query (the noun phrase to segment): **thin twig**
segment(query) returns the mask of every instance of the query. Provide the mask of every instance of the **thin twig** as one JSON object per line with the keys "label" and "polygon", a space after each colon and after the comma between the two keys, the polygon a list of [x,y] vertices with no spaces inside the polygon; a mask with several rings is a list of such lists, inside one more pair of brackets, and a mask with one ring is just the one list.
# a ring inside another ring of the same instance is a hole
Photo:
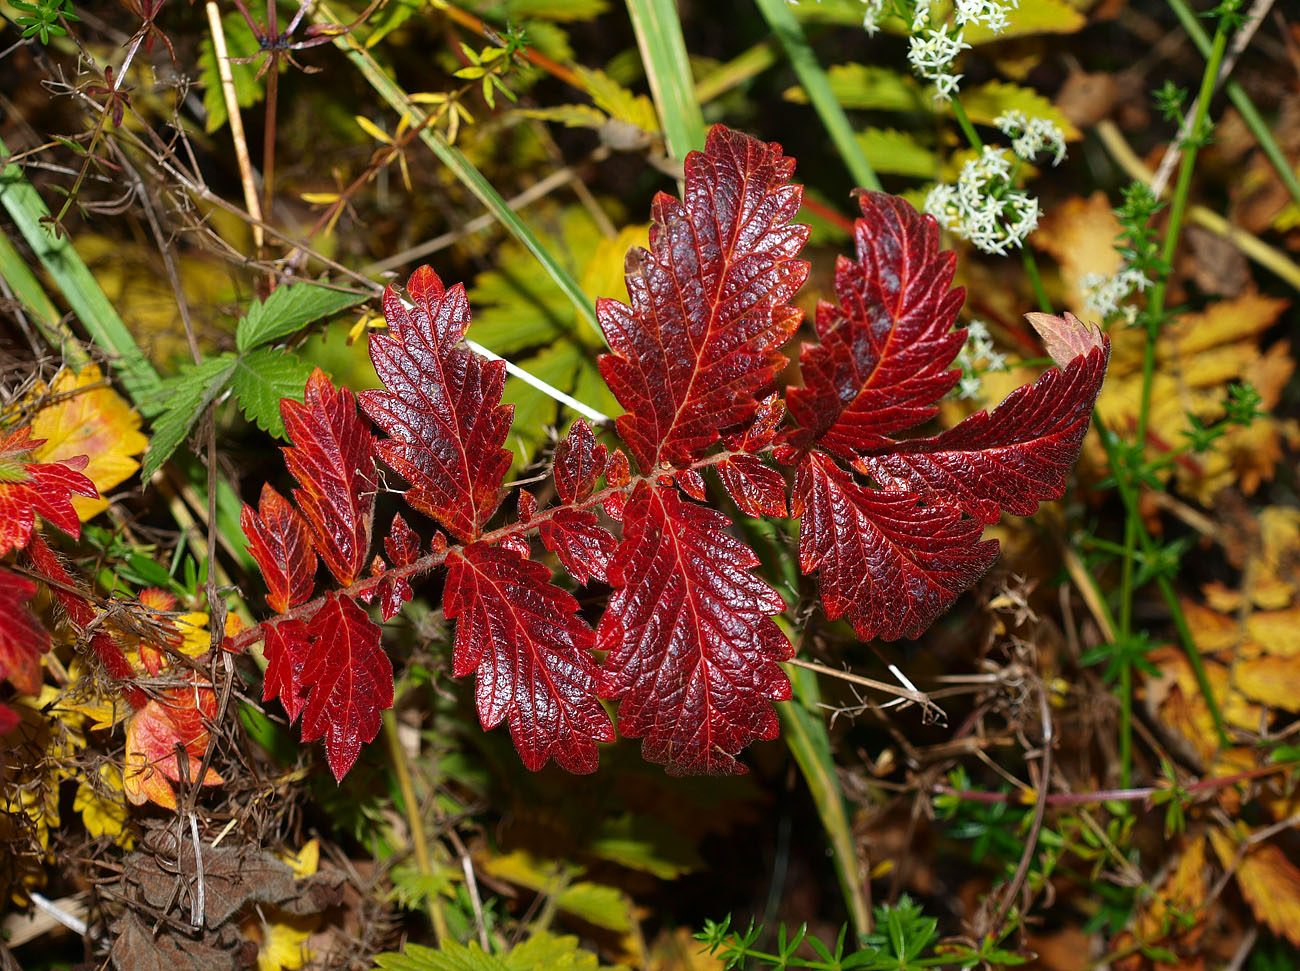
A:
{"label": "thin twig", "polygon": [[264,243],[264,235],[260,223],[262,219],[262,210],[255,183],[241,116],[220,13],[215,0],[207,0],[206,9],[212,35],[214,51],[230,128],[234,144],[246,206],[255,220],[252,224],[255,245],[260,255]]}

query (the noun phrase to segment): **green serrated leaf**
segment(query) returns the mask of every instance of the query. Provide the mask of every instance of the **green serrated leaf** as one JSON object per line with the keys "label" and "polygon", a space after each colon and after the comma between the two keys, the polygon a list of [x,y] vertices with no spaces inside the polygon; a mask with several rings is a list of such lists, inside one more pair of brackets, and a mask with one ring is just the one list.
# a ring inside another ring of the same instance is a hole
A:
{"label": "green serrated leaf", "polygon": [[628,813],[604,820],[595,836],[584,849],[595,856],[628,868],[648,873],[662,880],[673,880],[704,865],[698,853],[684,840],[680,831],[661,818],[644,814]]}
{"label": "green serrated leaf", "polygon": [[[235,12],[225,14],[222,21],[238,105],[242,108],[247,108],[261,101],[264,96],[264,85],[257,78],[258,64],[254,62],[240,63],[240,59],[256,57],[260,49],[259,43],[242,16]],[[215,132],[227,123],[228,115],[211,36],[206,34],[200,42],[199,59],[199,83],[203,91],[203,103],[207,114],[206,129],[208,133]]]}
{"label": "green serrated leaf", "polygon": [[569,22],[592,19],[608,10],[608,0],[506,0],[505,11],[508,18],[513,21],[526,18],[539,18],[559,22]]}
{"label": "green serrated leaf", "polygon": [[365,296],[329,288],[312,282],[301,281],[277,288],[265,301],[253,304],[238,325],[236,337],[237,348],[242,352],[293,333],[313,321],[336,314],[361,302]]}
{"label": "green serrated leaf", "polygon": [[392,953],[377,955],[375,967],[389,971],[536,971],[542,969],[565,971],[596,971],[600,967],[597,955],[579,948],[578,938],[571,936],[557,936],[543,931],[501,955],[488,955],[475,943],[463,945],[453,940],[446,941],[437,949],[416,945],[408,945],[404,954]]}
{"label": "green serrated leaf", "polygon": [[913,134],[891,129],[868,128],[855,136],[876,172],[925,178],[932,178],[938,173],[940,165],[938,157],[934,151],[923,145]]}
{"label": "green serrated leaf", "polygon": [[241,356],[233,373],[231,385],[241,410],[248,419],[277,438],[285,438],[285,432],[280,409],[281,399],[288,397],[302,402],[306,382],[314,367],[292,353],[260,348]]}
{"label": "green serrated leaf", "polygon": [[608,117],[605,113],[590,105],[572,104],[543,108],[517,109],[512,114],[532,119],[562,124],[570,128],[586,128],[599,130],[607,123]]}
{"label": "green serrated leaf", "polygon": [[179,376],[166,380],[150,407],[157,416],[153,422],[149,449],[142,462],[141,477],[146,484],[185,438],[201,414],[226,389],[238,359],[234,354],[224,354],[186,367]]}
{"label": "green serrated leaf", "polygon": [[647,96],[635,93],[625,88],[603,72],[579,65],[574,68],[596,105],[614,118],[632,125],[647,133],[657,133],[659,129],[658,117],[652,102]]}
{"label": "green serrated leaf", "polygon": [[[881,66],[848,63],[831,66],[827,71],[831,90],[842,106],[847,109],[894,111],[917,111],[928,110],[930,102],[919,81],[909,76]],[[802,87],[795,85],[784,92],[784,99],[799,103],[808,103],[808,96]]]}

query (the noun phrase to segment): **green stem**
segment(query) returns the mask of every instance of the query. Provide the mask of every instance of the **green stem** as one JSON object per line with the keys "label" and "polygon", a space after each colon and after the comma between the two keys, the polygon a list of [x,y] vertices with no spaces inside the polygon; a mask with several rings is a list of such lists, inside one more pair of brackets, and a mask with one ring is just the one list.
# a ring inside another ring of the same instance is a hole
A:
{"label": "green stem", "polygon": [[1044,287],[1034,252],[1023,242],[1019,247],[1023,266],[1028,276],[1040,310],[1045,313],[1052,314],[1053,307]]}
{"label": "green stem", "polygon": [[856,137],[852,125],[831,88],[829,79],[786,0],[755,0],[755,4],[784,48],[793,68],[837,151],[858,187],[880,192],[881,184]]}
{"label": "green stem", "polygon": [[954,95],[950,103],[955,118],[963,132],[969,144],[977,151],[982,151],[984,146],[982,140],[966,112],[958,96]]}
{"label": "green stem", "polygon": [[[405,812],[417,869],[421,876],[431,877],[434,872],[418,803],[408,765],[405,751],[400,741],[394,709],[390,708],[382,713],[382,726],[404,805]],[[449,940],[449,931],[436,891],[427,895],[428,909],[437,942]]]}
{"label": "green stem", "polygon": [[[1235,80],[1227,80],[1225,91],[1296,204],[1300,207],[1300,180],[1275,139],[1269,126],[1259,113],[1246,91]],[[1168,4],[1203,56],[1209,57],[1212,50],[1212,43],[1193,12],[1184,0],[1167,0]]]}
{"label": "green stem", "polygon": [[627,0],[627,7],[671,155],[682,161],[690,151],[704,149],[705,127],[699,102],[696,98],[689,61],[675,0]]}

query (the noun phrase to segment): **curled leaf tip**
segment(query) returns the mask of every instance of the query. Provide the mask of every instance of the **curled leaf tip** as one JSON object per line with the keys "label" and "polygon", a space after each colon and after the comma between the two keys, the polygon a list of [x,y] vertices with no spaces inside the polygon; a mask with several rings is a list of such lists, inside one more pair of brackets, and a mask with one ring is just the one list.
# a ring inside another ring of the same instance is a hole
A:
{"label": "curled leaf tip", "polygon": [[1067,310],[1063,317],[1040,312],[1026,313],[1026,317],[1041,337],[1050,356],[1057,365],[1063,368],[1078,356],[1085,355],[1095,348],[1103,348],[1106,342],[1104,335],[1096,324],[1084,322]]}

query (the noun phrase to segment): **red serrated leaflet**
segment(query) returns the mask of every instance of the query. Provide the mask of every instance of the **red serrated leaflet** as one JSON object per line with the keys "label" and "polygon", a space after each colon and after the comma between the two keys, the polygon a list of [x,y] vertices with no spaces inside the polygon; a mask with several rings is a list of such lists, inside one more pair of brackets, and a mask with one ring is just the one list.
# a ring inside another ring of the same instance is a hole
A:
{"label": "red serrated leaflet", "polygon": [[578,419],[572,425],[567,436],[557,444],[554,457],[553,470],[557,493],[563,503],[579,502],[589,497],[593,492],[598,479],[605,473],[607,458],[607,448],[602,444],[597,443],[591,430],[585,421]]}
{"label": "red serrated leaflet", "polygon": [[357,759],[362,744],[372,741],[379,731],[382,711],[392,706],[394,682],[391,662],[380,647],[381,631],[352,599],[331,591],[307,624],[307,633],[312,642],[305,655],[299,676],[301,687],[298,693],[307,692],[302,712],[302,739],[307,742],[323,737],[328,761],[336,780],[341,780]]}
{"label": "red serrated leaflet", "polygon": [[376,486],[372,434],[357,412],[353,393],[346,388],[336,389],[318,367],[307,382],[303,404],[287,398],[280,403],[287,434],[294,445],[283,449],[287,466],[301,487],[294,490],[294,498],[315,539],[314,548],[341,586],[348,586],[363,572],[368,561]]}
{"label": "red serrated leaflet", "polygon": [[787,396],[790,411],[802,428],[792,437],[800,445],[812,443],[851,461],[861,449],[884,443],[884,437],[934,417],[936,402],[954,386],[961,372],[948,369],[965,340],[965,331],[952,329],[965,294],[962,288],[950,289],[955,267],[955,254],[939,250],[938,226],[933,217],[920,214],[905,201],[883,193],[867,192],[859,197],[863,216],[855,222],[857,260],[839,258],[834,285],[840,304],[819,303],[815,322],[820,344],[805,344],[799,357],[805,388],[791,388]]}
{"label": "red serrated leaflet", "polygon": [[295,509],[270,484],[263,484],[257,512],[246,504],[241,509],[240,524],[249,542],[248,548],[262,572],[268,586],[267,603],[279,614],[306,601],[312,594],[317,560],[307,525]]}
{"label": "red serrated leaflet", "polygon": [[489,361],[460,345],[470,322],[469,306],[461,283],[445,290],[439,276],[427,265],[412,274],[407,287],[414,306],[408,310],[393,286],[384,293],[384,312],[391,336],[375,335],[370,338],[370,356],[385,390],[364,391],[360,396],[363,409],[391,437],[376,444],[380,457],[412,484],[404,497],[415,508],[439,521],[456,537],[467,542],[479,538],[502,499],[501,485],[512,456],[503,446],[511,424],[514,406],[501,404],[506,373],[504,361]]}
{"label": "red serrated leaflet", "polygon": [[792,512],[800,518],[800,564],[804,574],[818,573],[826,616],[833,619],[847,614],[860,639],[916,637],[950,606],[955,598],[981,577],[997,556],[997,541],[979,542],[983,523],[962,516],[960,509],[947,506],[921,506],[917,494],[868,489],[860,486],[828,456],[814,452],[797,468]]}
{"label": "red serrated leaflet", "polygon": [[[418,535],[410,528],[399,513],[395,516],[390,529],[390,535],[384,539],[384,546],[393,567],[406,567],[416,562],[420,555]],[[382,618],[386,622],[399,612],[403,604],[411,599],[413,592],[407,579],[402,576],[384,578],[380,583],[379,588]]]}
{"label": "red serrated leaflet", "polygon": [[80,535],[80,520],[71,502],[71,494],[97,499],[98,493],[93,483],[79,471],[88,464],[85,456],[59,463],[43,463],[28,461],[33,450],[44,443],[43,439],[31,440],[29,427],[21,427],[0,438],[0,557],[14,549],[23,549],[29,542],[37,515],[75,538]]}
{"label": "red serrated leaflet", "polygon": [[702,152],[691,152],[686,159],[684,203],[660,193],[653,202],[649,250],[632,249],[624,263],[630,306],[608,298],[597,302],[598,316],[612,352],[599,360],[602,374],[626,412],[616,423],[642,473],[688,464],[717,441],[722,430],[745,422],[758,408],[754,395],[770,383],[787,361],[778,349],[791,338],[803,314],[788,303],[807,276],[808,265],[796,258],[808,235],[807,227],[790,224],[800,207],[801,189],[788,183],[795,164],[776,146],[715,125]]}
{"label": "red serrated leaflet", "polygon": [[302,671],[311,647],[311,639],[303,622],[298,620],[284,620],[277,623],[264,625],[264,653],[267,660],[263,689],[263,701],[279,698],[291,723],[296,720],[305,703]]}
{"label": "red serrated leaflet", "polygon": [[591,654],[593,633],[577,614],[578,605],[572,596],[550,583],[549,570],[512,550],[473,544],[463,554],[449,553],[444,608],[447,618],[457,620],[454,654],[454,676],[476,675],[476,698],[481,724],[488,730],[506,719],[512,739],[526,767],[537,770],[551,758],[570,771],[584,774],[595,770],[598,758],[595,742],[614,741],[613,727],[596,697],[596,666]]}
{"label": "red serrated leaflet", "polygon": [[1109,344],[1074,359],[1065,370],[1049,369],[1032,385],[1014,390],[993,412],[977,412],[952,429],[934,437],[891,444],[882,454],[869,453],[854,464],[884,488],[912,491],[929,501],[957,505],[984,523],[995,523],[1003,511],[1018,515],[1031,515],[1042,501],[1060,498],[1065,492],[1066,477],[1077,458],[1105,374]]}
{"label": "red serrated leaflet", "polygon": [[601,525],[595,513],[585,509],[560,509],[540,525],[539,535],[546,548],[555,554],[572,577],[580,584],[586,584],[593,578],[605,582],[609,562],[617,545],[617,539]]}
{"label": "red serrated leaflet", "polygon": [[781,596],[748,570],[759,562],[753,552],[725,531],[731,524],[721,513],[682,501],[673,489],[640,483],[625,508],[624,539],[609,568],[609,583],[616,589],[597,631],[597,649],[609,651],[601,676],[602,695],[621,699],[618,718],[620,734],[642,738],[645,759],[666,765],[670,774],[736,774],[746,770],[732,757],[754,740],[776,737],[779,724],[771,702],[791,698],[790,683],[777,662],[790,657],[793,650],[770,616],[785,610]]}
{"label": "red serrated leaflet", "polygon": [[49,648],[49,636],[26,605],[37,593],[36,583],[14,574],[0,569],[0,680],[8,679],[17,691],[24,694],[35,694],[40,691],[41,677],[40,657]]}

